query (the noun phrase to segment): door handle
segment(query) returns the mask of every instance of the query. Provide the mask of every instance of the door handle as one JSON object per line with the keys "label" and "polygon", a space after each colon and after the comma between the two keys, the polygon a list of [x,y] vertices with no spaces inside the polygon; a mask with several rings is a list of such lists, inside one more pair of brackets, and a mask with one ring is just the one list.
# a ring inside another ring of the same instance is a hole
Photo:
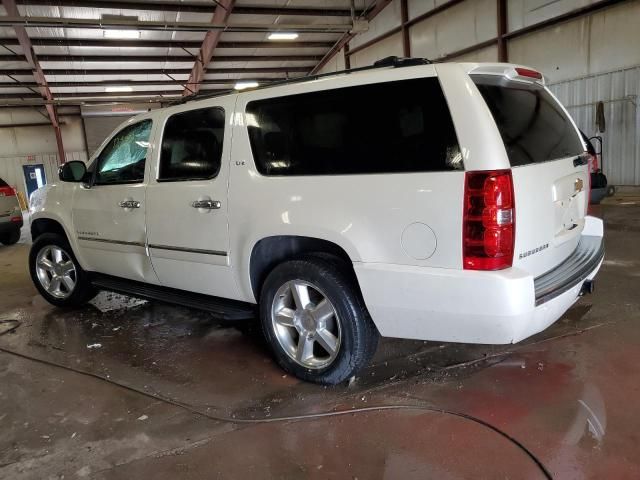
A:
{"label": "door handle", "polygon": [[206,210],[220,209],[221,207],[221,203],[220,201],[210,200],[200,200],[196,201],[193,201],[191,205],[193,208],[200,209],[208,209]]}
{"label": "door handle", "polygon": [[141,205],[139,201],[131,200],[124,200],[118,203],[121,208],[127,209],[140,208],[140,204]]}

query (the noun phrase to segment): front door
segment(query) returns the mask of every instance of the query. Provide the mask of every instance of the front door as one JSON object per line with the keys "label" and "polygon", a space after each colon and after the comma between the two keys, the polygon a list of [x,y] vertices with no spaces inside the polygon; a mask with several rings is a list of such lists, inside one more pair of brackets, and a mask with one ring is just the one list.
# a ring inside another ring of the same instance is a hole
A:
{"label": "front door", "polygon": [[231,129],[225,127],[225,119],[233,109],[233,101],[220,99],[214,106],[193,110],[186,110],[167,117],[161,135],[161,152],[156,152],[152,177],[147,188],[147,226],[148,244],[153,266],[162,285],[184,290],[229,298],[237,297],[236,287],[230,271],[228,251],[229,236],[228,229],[227,183],[229,172],[229,164]]}
{"label": "front door", "polygon": [[106,145],[91,166],[92,180],[90,185],[81,184],[74,193],[73,210],[73,221],[81,257],[89,270],[134,280],[157,283],[146,249],[145,219],[146,159],[151,150],[150,146],[151,120],[144,120],[127,126],[118,132]]}
{"label": "front door", "polygon": [[28,165],[23,165],[23,168],[27,193],[27,199],[29,199],[32,192],[45,185],[46,183],[46,178],[43,164],[30,164]]}

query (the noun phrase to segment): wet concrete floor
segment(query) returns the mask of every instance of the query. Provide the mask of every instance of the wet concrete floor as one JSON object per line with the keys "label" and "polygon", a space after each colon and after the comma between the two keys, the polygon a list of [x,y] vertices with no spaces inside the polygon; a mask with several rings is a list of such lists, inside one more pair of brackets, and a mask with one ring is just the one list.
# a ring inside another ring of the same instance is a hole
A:
{"label": "wet concrete floor", "polygon": [[301,383],[276,367],[253,323],[226,324],[206,313],[102,292],[91,305],[74,311],[57,310],[37,295],[26,270],[27,244],[0,248],[0,479],[94,478],[105,479],[315,478],[403,479],[410,478],[501,478],[524,479],[640,478],[640,421],[637,417],[640,392],[640,201],[599,208],[598,213],[606,220],[607,256],[592,295],[582,299],[550,329],[520,344],[507,346],[465,345],[383,339],[372,365],[350,384],[330,388]]}

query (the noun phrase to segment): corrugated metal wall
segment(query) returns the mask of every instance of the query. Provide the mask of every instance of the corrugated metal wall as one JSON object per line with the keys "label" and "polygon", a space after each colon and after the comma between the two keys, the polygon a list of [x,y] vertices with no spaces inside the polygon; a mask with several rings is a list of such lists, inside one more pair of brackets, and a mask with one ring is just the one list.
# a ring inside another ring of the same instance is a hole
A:
{"label": "corrugated metal wall", "polygon": [[616,185],[640,185],[640,111],[638,106],[640,95],[640,66],[599,74],[549,85],[550,89],[566,107],[580,128],[589,136],[596,135],[596,103],[603,101],[606,126],[605,132],[600,134],[603,138],[603,155],[604,171],[610,183]]}

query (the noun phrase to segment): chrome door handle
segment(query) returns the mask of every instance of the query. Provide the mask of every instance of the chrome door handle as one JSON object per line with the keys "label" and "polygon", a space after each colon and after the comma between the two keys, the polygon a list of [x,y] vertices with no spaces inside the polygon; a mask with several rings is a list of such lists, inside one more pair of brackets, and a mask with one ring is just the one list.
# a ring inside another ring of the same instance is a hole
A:
{"label": "chrome door handle", "polygon": [[141,205],[139,201],[129,200],[124,200],[118,203],[121,208],[127,209],[127,208],[131,209],[136,208],[140,208]]}
{"label": "chrome door handle", "polygon": [[197,201],[193,201],[191,205],[193,208],[200,209],[208,209],[206,210],[220,209],[221,205],[221,201],[207,200],[199,200]]}

